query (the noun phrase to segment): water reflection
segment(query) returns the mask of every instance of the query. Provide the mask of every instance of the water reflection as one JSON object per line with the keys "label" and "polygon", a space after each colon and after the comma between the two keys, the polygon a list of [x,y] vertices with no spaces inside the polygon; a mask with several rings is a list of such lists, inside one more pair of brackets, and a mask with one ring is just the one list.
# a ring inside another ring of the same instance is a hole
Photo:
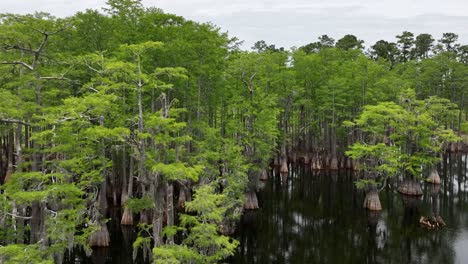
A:
{"label": "water reflection", "polygon": [[[136,238],[136,234],[135,227],[131,226],[121,226],[119,221],[121,217],[121,212],[120,208],[110,208],[107,212],[107,217],[109,220],[107,224],[111,240],[110,247],[98,248],[93,248],[92,254],[88,257],[83,251],[78,248],[71,252],[66,252],[64,263],[67,264],[77,263],[84,264],[108,264],[126,264],[133,263],[132,255],[133,250],[132,245]],[[137,261],[135,263],[146,263],[139,254]]]}
{"label": "water reflection", "polygon": [[[424,195],[418,198],[405,196],[390,190],[385,190],[380,193],[383,211],[378,213],[365,211],[362,207],[364,193],[354,187],[353,176],[346,172],[334,173],[317,173],[301,167],[292,168],[287,178],[274,172],[258,194],[261,209],[257,211],[250,211],[245,214],[240,224],[237,236],[241,243],[238,254],[231,259],[231,263],[468,263],[468,206],[467,159],[467,155],[446,155],[439,171],[444,183],[438,187],[427,183],[422,186]],[[428,230],[421,227],[418,222],[421,216],[441,216],[449,227],[439,230]]]}

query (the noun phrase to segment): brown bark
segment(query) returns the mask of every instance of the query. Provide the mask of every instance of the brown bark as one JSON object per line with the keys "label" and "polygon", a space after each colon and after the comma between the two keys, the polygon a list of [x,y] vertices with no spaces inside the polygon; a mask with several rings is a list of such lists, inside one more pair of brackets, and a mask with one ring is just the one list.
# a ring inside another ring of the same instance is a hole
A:
{"label": "brown bark", "polygon": [[334,170],[338,170],[337,148],[337,141],[335,125],[335,113],[333,113],[333,123],[331,129],[330,127],[331,144],[330,148],[331,156],[330,160],[329,169]]}
{"label": "brown bark", "polygon": [[154,195],[155,209],[154,207],[152,221],[153,229],[154,247],[157,247],[163,244],[161,233],[163,228],[163,214],[164,192],[164,188],[159,184]]}
{"label": "brown bark", "polygon": [[287,173],[289,172],[288,165],[286,159],[287,158],[282,157],[281,159],[281,163],[280,172],[283,173]]}
{"label": "brown bark", "polygon": [[111,158],[113,162],[112,170],[112,174],[110,176],[110,183],[112,194],[112,204],[113,206],[117,206],[118,205],[117,196],[117,178],[119,174],[117,173],[116,166],[117,162],[115,152],[113,151],[111,151]]}
{"label": "brown bark", "polygon": [[405,180],[398,188],[398,192],[399,192],[406,195],[415,196],[419,196],[423,194],[421,187],[419,182],[414,180]]}
{"label": "brown bark", "polygon": [[278,156],[276,157],[275,157],[273,165],[275,166],[273,167],[280,167],[281,166],[280,157]]}
{"label": "brown bark", "polygon": [[281,181],[282,183],[286,183],[288,178],[288,173],[282,173],[280,172]]}
{"label": "brown bark", "polygon": [[20,124],[18,124],[16,129],[15,142],[15,152],[16,160],[15,158],[16,170],[17,172],[21,172],[22,171],[21,167],[22,161],[23,163],[22,149],[21,145],[22,131],[22,125]]}
{"label": "brown bark", "polygon": [[14,159],[13,155],[14,147],[14,138],[13,131],[10,131],[8,134],[7,147],[7,169],[6,174],[4,180],[4,182],[7,182],[11,177],[14,172]]}
{"label": "brown bark", "polygon": [[44,202],[33,202],[31,206],[31,218],[30,227],[31,231],[30,234],[30,242],[31,244],[40,242],[44,245],[48,243],[47,242],[46,236],[47,237],[45,221],[46,216],[45,213],[45,206]]}
{"label": "brown bark", "polygon": [[121,225],[134,225],[133,214],[130,209],[128,209],[125,205],[125,203],[128,198],[132,198],[133,194],[133,167],[134,163],[133,158],[130,158],[130,165],[128,181],[127,192],[127,197],[123,196],[124,197],[124,201],[122,201],[122,205],[124,205],[124,211],[121,220]]}
{"label": "brown bark", "polygon": [[434,167],[431,171],[431,172],[427,180],[427,181],[432,183],[435,184],[441,184],[441,179],[438,172],[436,167]]}
{"label": "brown bark", "polygon": [[128,189],[127,191],[128,186],[127,174],[127,157],[125,149],[125,147],[122,151],[122,171],[121,169],[122,176],[121,193],[120,202],[121,206],[124,206],[126,201],[128,198]]}
{"label": "brown bark", "polygon": [[449,151],[453,153],[457,152],[457,147],[456,143],[452,142],[451,144],[450,142],[450,147]]}
{"label": "brown bark", "polygon": [[382,208],[379,197],[377,189],[374,185],[373,187],[370,187],[370,189],[366,194],[364,201],[363,207],[369,210],[374,211],[378,211],[382,210]]}
{"label": "brown bark", "polygon": [[108,229],[106,224],[101,222],[100,225],[100,229],[94,232],[90,237],[88,241],[90,247],[108,247],[110,244],[110,237]]}
{"label": "brown bark", "polygon": [[294,152],[290,151],[290,155],[288,157],[290,163],[296,163],[297,161],[297,156],[296,152]]}
{"label": "brown bark", "polygon": [[106,198],[107,188],[106,179],[101,183],[101,188],[98,195],[97,204],[94,209],[92,213],[95,220],[100,228],[100,229],[94,232],[89,238],[88,242],[91,247],[105,247],[109,246],[110,242],[110,237],[109,232],[105,223],[103,217],[107,208],[107,196]]}
{"label": "brown bark", "polygon": [[185,187],[181,185],[179,191],[177,206],[178,208],[183,209],[185,207],[185,203],[187,200],[186,196]]}
{"label": "brown bark", "polygon": [[334,157],[333,154],[330,162],[330,166],[329,169],[332,170],[338,170],[338,160],[336,154]]}
{"label": "brown bark", "polygon": [[266,169],[262,169],[261,174],[259,179],[264,181],[267,180],[268,180],[268,174]]}
{"label": "brown bark", "polygon": [[304,156],[304,164],[306,165],[310,164],[310,158],[307,152]]}
{"label": "brown bark", "polygon": [[[171,183],[167,183],[166,186],[166,218],[167,216],[166,222],[167,226],[173,226],[174,224],[174,214],[173,195],[173,184]],[[174,242],[174,238],[172,237],[167,237],[167,239],[166,243],[173,244]]]}
{"label": "brown bark", "polygon": [[353,166],[351,158],[347,157],[346,160],[345,164],[346,162],[345,168],[348,169],[353,169]]}
{"label": "brown bark", "polygon": [[246,193],[245,196],[246,199],[244,205],[244,209],[250,210],[257,209],[259,208],[257,196],[255,192],[256,191],[250,191]]}
{"label": "brown bark", "polygon": [[221,224],[219,228],[219,233],[223,235],[233,235],[235,231],[236,225],[235,221],[230,220],[226,219],[224,219]]}

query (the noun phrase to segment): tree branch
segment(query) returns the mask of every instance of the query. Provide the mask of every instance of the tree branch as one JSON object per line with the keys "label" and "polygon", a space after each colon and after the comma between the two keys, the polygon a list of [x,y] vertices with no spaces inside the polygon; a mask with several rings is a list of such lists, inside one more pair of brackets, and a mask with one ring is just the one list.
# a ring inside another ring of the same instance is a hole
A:
{"label": "tree branch", "polygon": [[0,123],[14,123],[18,124],[27,125],[29,126],[30,124],[25,122],[21,120],[15,119],[8,119],[10,118],[4,119],[0,118]]}
{"label": "tree branch", "polygon": [[61,76],[49,76],[47,77],[39,77],[40,80],[63,80],[72,81],[71,79]]}
{"label": "tree branch", "polygon": [[1,62],[0,63],[1,64],[6,64],[21,65],[29,69],[29,70],[33,70],[34,69],[33,66],[30,65],[24,62],[20,61],[3,61]]}
{"label": "tree branch", "polygon": [[32,49],[23,47],[17,44],[13,44],[15,45],[4,45],[3,49],[6,50],[15,50],[13,49],[25,51],[31,53],[35,53],[36,51]]}
{"label": "tree branch", "polygon": [[11,216],[14,218],[28,219],[32,219],[32,217],[28,217],[22,216],[17,215],[6,212],[3,212],[3,214]]}

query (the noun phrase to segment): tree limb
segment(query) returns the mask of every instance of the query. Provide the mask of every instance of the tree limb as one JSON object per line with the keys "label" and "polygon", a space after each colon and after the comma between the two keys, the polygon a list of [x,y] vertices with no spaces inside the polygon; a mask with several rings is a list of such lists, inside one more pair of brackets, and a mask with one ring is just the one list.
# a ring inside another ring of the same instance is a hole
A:
{"label": "tree limb", "polygon": [[3,214],[11,216],[14,218],[28,219],[32,219],[32,217],[28,217],[22,216],[17,215],[6,212],[3,212]]}
{"label": "tree limb", "polygon": [[63,80],[72,81],[71,79],[61,76],[49,76],[47,77],[39,77],[40,80]]}
{"label": "tree limb", "polygon": [[29,126],[30,124],[25,122],[21,120],[15,119],[11,119],[7,118],[7,119],[0,118],[0,123],[14,123],[18,124],[27,125]]}
{"label": "tree limb", "polygon": [[33,66],[30,65],[24,62],[20,61],[3,61],[1,62],[0,63],[1,64],[6,64],[21,65],[29,69],[29,70],[33,70],[34,69]]}

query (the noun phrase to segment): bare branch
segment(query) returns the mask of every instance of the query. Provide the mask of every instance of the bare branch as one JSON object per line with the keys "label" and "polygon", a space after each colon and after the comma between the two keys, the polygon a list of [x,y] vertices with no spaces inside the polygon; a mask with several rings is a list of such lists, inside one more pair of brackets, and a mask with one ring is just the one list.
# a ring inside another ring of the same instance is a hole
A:
{"label": "bare branch", "polygon": [[47,77],[39,77],[40,80],[63,80],[72,81],[71,79],[61,76],[49,76]]}
{"label": "bare branch", "polygon": [[4,119],[0,118],[0,123],[15,123],[17,124],[28,125],[28,126],[31,125],[21,120],[15,119]]}
{"label": "bare branch", "polygon": [[37,29],[35,29],[33,30],[43,35],[47,36],[51,36],[59,33],[65,30],[65,28],[61,28],[55,31],[50,32],[44,31]]}
{"label": "bare branch", "polygon": [[3,214],[11,216],[14,218],[28,219],[32,219],[32,217],[28,217],[22,216],[17,215],[6,212],[3,212]]}
{"label": "bare branch", "polygon": [[36,53],[36,51],[32,49],[23,47],[17,44],[11,45],[7,45],[5,44],[3,48],[5,50],[13,50],[13,49],[25,51],[31,53]]}
{"label": "bare branch", "polygon": [[257,73],[256,72],[251,76],[249,81],[252,82]]}
{"label": "bare branch", "polygon": [[34,70],[33,66],[30,65],[24,62],[20,61],[4,61],[0,62],[0,64],[9,64],[18,65],[22,65],[30,70]]}
{"label": "bare branch", "polygon": [[57,120],[57,123],[62,123],[67,121],[76,120],[76,118],[70,117],[65,117],[59,120]]}
{"label": "bare branch", "polygon": [[88,89],[94,92],[98,93],[100,92],[96,89],[90,86],[89,88],[88,86]]}
{"label": "bare branch", "polygon": [[99,74],[103,74],[101,73],[103,72],[96,69],[89,64],[85,61],[86,66],[91,70]]}

